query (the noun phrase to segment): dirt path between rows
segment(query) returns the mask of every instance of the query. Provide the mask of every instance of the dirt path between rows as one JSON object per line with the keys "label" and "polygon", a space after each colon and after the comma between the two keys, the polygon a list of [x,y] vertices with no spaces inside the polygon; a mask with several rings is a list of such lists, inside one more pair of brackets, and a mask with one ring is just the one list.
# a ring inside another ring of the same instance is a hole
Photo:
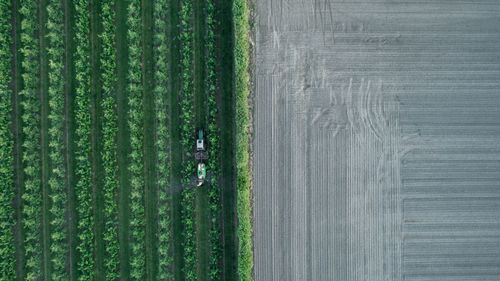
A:
{"label": "dirt path between rows", "polygon": [[71,281],[77,280],[77,262],[76,258],[77,234],[77,223],[76,203],[77,201],[74,186],[75,186],[74,157],[74,101],[74,92],[73,59],[74,50],[73,43],[73,5],[72,0],[64,0],[63,5],[65,20],[64,19],[65,41],[66,48],[64,61],[65,65],[64,67],[65,91],[65,127],[64,135],[66,151],[65,155],[66,169],[66,183],[68,195],[67,217],[68,225],[68,234],[69,258],[68,263],[69,273],[69,277]]}
{"label": "dirt path between rows", "polygon": [[44,280],[49,280],[51,275],[50,238],[50,214],[49,210],[50,206],[49,192],[50,192],[48,184],[50,168],[48,134],[48,115],[49,113],[48,78],[47,41],[46,33],[47,12],[46,13],[47,0],[41,0],[39,3],[39,24],[40,28],[39,32],[40,48],[40,86],[41,126],[40,130],[41,134],[41,177],[42,199],[42,249],[43,260],[42,258]]}
{"label": "dirt path between rows", "polygon": [[16,251],[16,275],[20,280],[24,280],[25,273],[24,270],[24,233],[22,225],[23,218],[22,207],[23,209],[22,196],[24,192],[24,173],[22,161],[22,154],[23,150],[22,145],[23,142],[21,124],[22,117],[21,110],[21,97],[19,93],[22,87],[21,72],[21,62],[19,50],[21,23],[20,16],[18,12],[19,8],[19,0],[14,0],[12,4],[12,22],[13,26],[12,31],[13,43],[12,50],[13,54],[12,69],[12,104],[13,108],[12,115],[12,128],[14,139],[14,167],[16,195],[14,201],[15,216],[17,223],[14,228],[15,243]]}
{"label": "dirt path between rows", "polygon": [[90,19],[91,23],[90,30],[90,50],[91,72],[91,154],[92,178],[94,211],[95,263],[95,277],[97,281],[105,280],[104,259],[104,254],[105,247],[103,239],[104,224],[103,211],[103,194],[101,189],[103,185],[103,171],[101,159],[102,141],[101,125],[102,115],[100,104],[102,97],[101,91],[102,85],[100,78],[100,51],[98,35],[100,34],[102,27],[100,23],[99,16],[100,6],[98,0],[91,0],[90,7],[91,12]]}

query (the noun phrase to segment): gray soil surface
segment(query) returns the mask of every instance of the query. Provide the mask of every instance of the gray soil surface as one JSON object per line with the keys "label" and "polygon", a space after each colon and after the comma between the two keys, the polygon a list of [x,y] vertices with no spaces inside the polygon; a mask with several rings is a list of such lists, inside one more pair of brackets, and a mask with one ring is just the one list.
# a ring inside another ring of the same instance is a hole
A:
{"label": "gray soil surface", "polygon": [[278,280],[349,280],[379,281],[383,280],[460,281],[500,280],[500,1],[441,0],[397,1],[388,0],[366,1],[294,0],[290,1],[256,0],[256,35],[254,135],[254,207],[255,279],[259,281]]}

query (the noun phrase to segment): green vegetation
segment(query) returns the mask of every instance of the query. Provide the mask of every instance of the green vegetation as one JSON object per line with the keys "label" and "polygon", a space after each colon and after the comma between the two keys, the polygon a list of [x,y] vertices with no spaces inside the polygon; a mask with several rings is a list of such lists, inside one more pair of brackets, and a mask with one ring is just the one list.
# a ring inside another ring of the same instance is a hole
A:
{"label": "green vegetation", "polygon": [[[0,248],[0,279],[11,280],[167,280],[236,280],[234,158],[234,119],[231,26],[231,4],[220,0],[128,0],[16,1],[0,0],[0,151]],[[199,188],[195,187],[196,160],[194,156],[197,127],[204,129],[208,158],[206,183]],[[227,262],[232,269],[224,271]]]}
{"label": "green vegetation", "polygon": [[117,217],[118,211],[117,203],[115,199],[118,185],[117,174],[117,151],[116,142],[117,130],[116,107],[116,94],[115,90],[117,77],[116,75],[115,34],[115,23],[114,0],[102,1],[102,18],[103,30],[100,38],[102,41],[102,52],[100,58],[102,77],[102,98],[101,105],[103,117],[102,132],[103,139],[102,162],[104,169],[104,228],[103,239],[105,243],[105,249],[106,253],[104,261],[106,280],[117,280],[119,276],[118,266],[119,262],[118,250],[119,250],[117,227],[118,221]]}
{"label": "green vegetation", "polygon": [[13,228],[15,224],[14,217],[14,210],[12,204],[14,198],[15,190],[13,183],[14,170],[12,153],[14,145],[12,139],[13,137],[9,127],[11,123],[11,92],[8,86],[10,82],[11,60],[12,56],[10,50],[10,45],[12,41],[10,32],[12,28],[9,22],[11,17],[10,8],[11,4],[9,0],[0,1],[0,42],[0,138],[1,142],[0,149],[0,247],[0,280],[11,280],[15,279],[15,254]]}
{"label": "green vegetation", "polygon": [[237,176],[237,183],[238,197],[237,201],[238,223],[238,269],[239,279],[243,281],[252,280],[253,259],[252,244],[251,200],[250,189],[249,154],[249,135],[248,131],[249,125],[248,94],[249,96],[249,79],[248,68],[249,64],[248,21],[248,10],[246,0],[234,0],[233,4],[234,28],[235,41],[234,46],[235,74],[236,112],[236,154]]}
{"label": "green vegetation", "polygon": [[197,280],[196,263],[196,252],[197,252],[195,240],[196,235],[194,207],[195,195],[195,190],[192,188],[193,184],[193,176],[195,169],[194,159],[192,151],[195,145],[194,135],[195,130],[194,125],[193,103],[194,99],[193,84],[193,47],[194,43],[192,21],[193,10],[191,0],[183,0],[179,15],[181,32],[179,38],[181,45],[181,81],[180,100],[181,111],[180,115],[181,125],[181,142],[183,150],[182,173],[181,184],[183,188],[182,214],[182,218],[184,226],[184,239],[183,243],[184,253],[184,271],[186,280]]}
{"label": "green vegetation", "polygon": [[130,196],[131,204],[131,214],[130,225],[131,233],[130,237],[131,241],[132,254],[130,262],[131,268],[131,277],[135,280],[143,280],[145,277],[145,220],[144,197],[144,155],[143,146],[144,144],[142,127],[144,122],[142,95],[143,91],[141,62],[142,56],[141,11],[141,1],[135,0],[130,0],[128,7],[128,17],[127,21],[129,30],[128,34],[129,52],[129,70],[128,75],[129,83],[128,87],[129,99],[129,120],[128,118],[132,150],[130,161],[129,169],[131,176],[131,192]]}
{"label": "green vegetation", "polygon": [[209,206],[211,222],[211,227],[209,233],[209,238],[211,247],[210,251],[209,270],[209,276],[210,280],[222,280],[221,260],[222,256],[221,233],[221,207],[219,178],[220,172],[220,157],[220,141],[219,137],[220,131],[217,125],[218,109],[217,111],[216,96],[217,76],[216,72],[217,66],[217,61],[215,49],[215,35],[216,23],[214,18],[215,12],[215,6],[212,0],[205,0],[206,28],[205,36],[206,52],[205,69],[206,67],[205,90],[207,99],[208,117],[208,130],[207,139],[210,144],[209,158],[207,166],[212,175],[210,180],[209,201]]}
{"label": "green vegetation", "polygon": [[171,205],[172,201],[170,186],[170,168],[169,161],[170,149],[169,142],[170,138],[168,129],[169,123],[168,115],[169,115],[167,98],[168,94],[168,43],[166,35],[167,34],[168,4],[168,0],[156,0],[154,7],[154,43],[155,85],[154,89],[155,105],[155,113],[156,117],[155,124],[156,133],[157,167],[158,203],[158,261],[159,265],[158,270],[158,278],[161,280],[170,280],[173,278],[172,267],[173,263],[172,250],[172,223],[171,219],[172,207]]}
{"label": "green vegetation", "polygon": [[49,157],[51,164],[52,170],[50,171],[48,185],[50,189],[51,207],[50,206],[51,222],[51,243],[50,247],[52,268],[51,275],[51,280],[68,280],[68,275],[65,269],[66,257],[68,254],[67,233],[67,229],[65,225],[65,217],[67,209],[67,190],[65,178],[66,170],[63,153],[65,152],[65,148],[63,136],[63,127],[65,118],[64,113],[65,100],[64,95],[64,80],[62,80],[64,67],[63,63],[64,47],[63,21],[62,2],[57,0],[51,0],[47,7],[48,25],[47,23],[49,45],[47,50],[49,62],[49,86],[48,90],[49,102]]}
{"label": "green vegetation", "polygon": [[25,178],[24,194],[22,195],[23,203],[23,224],[25,236],[24,244],[25,248],[26,263],[25,268],[26,272],[25,276],[26,280],[37,280],[41,278],[42,274],[41,257],[42,249],[40,241],[41,236],[40,232],[41,218],[40,212],[42,199],[41,190],[41,161],[40,148],[41,144],[40,127],[40,102],[38,97],[39,83],[40,80],[39,75],[40,66],[39,61],[39,41],[37,34],[39,29],[38,22],[38,7],[36,2],[29,0],[22,0],[19,11],[23,19],[21,23],[21,53],[23,57],[22,65],[23,71],[22,77],[23,81],[23,89],[20,93],[23,97],[22,105],[23,109],[22,119],[23,125],[23,162]]}
{"label": "green vegetation", "polygon": [[90,17],[89,0],[75,0],[75,7],[76,29],[75,35],[76,49],[74,60],[75,62],[76,80],[75,112],[76,132],[76,177],[77,177],[75,189],[76,189],[78,224],[77,226],[79,242],[77,248],[79,254],[78,267],[80,281],[90,281],[94,280],[94,234],[93,230],[94,226],[92,199],[92,177],[91,165],[89,157],[91,151],[90,132],[91,128],[90,97],[90,48],[89,44],[90,36]]}

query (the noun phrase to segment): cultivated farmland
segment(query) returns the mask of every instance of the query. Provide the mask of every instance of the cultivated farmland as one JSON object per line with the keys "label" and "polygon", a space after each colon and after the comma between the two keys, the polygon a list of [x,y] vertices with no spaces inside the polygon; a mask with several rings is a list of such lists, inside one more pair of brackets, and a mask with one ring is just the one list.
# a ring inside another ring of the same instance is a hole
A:
{"label": "cultivated farmland", "polygon": [[469,280],[500,280],[500,2],[487,0],[475,1],[356,1],[310,0],[280,1],[256,0],[254,148],[255,280],[336,280],[343,281],[416,280],[422,281]]}
{"label": "cultivated farmland", "polygon": [[[236,136],[248,140],[247,131],[236,135],[236,100],[246,107],[246,94],[235,97],[234,77],[248,78],[246,63],[239,74],[234,75],[233,2],[220,0],[65,0],[6,0],[0,3],[0,280],[238,280]],[[208,177],[202,187],[196,187],[195,141],[197,129],[203,129],[208,158],[205,162]],[[248,63],[248,45],[239,54]],[[237,171],[248,176],[248,162]],[[241,26],[246,30],[249,24],[244,20]],[[250,223],[247,209],[246,226]]]}

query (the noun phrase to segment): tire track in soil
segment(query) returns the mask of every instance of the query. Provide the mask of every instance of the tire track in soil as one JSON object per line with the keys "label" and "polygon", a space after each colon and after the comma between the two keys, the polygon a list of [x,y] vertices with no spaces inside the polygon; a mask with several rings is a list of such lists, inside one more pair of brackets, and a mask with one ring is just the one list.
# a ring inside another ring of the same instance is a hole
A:
{"label": "tire track in soil", "polygon": [[172,206],[173,234],[174,276],[174,280],[184,280],[183,265],[184,267],[183,230],[181,201],[182,203],[182,192],[180,181],[181,173],[182,147],[180,141],[180,121],[179,116],[180,110],[178,93],[180,89],[180,79],[179,75],[180,71],[179,63],[180,59],[180,43],[178,39],[180,30],[179,27],[179,18],[180,0],[171,1],[170,18],[170,64],[171,68],[169,74],[170,103],[171,107],[170,115],[171,125],[171,164],[172,170],[171,174]]}
{"label": "tire track in soil", "polygon": [[127,39],[126,35],[127,31],[126,21],[127,15],[127,5],[126,1],[117,1],[115,5],[117,26],[116,27],[116,42],[117,48],[116,52],[117,60],[117,107],[118,131],[117,139],[118,155],[119,203],[119,220],[118,233],[120,248],[119,254],[120,256],[120,272],[121,280],[129,280],[130,276],[129,263],[130,249],[128,241],[129,233],[129,198],[130,186],[128,166],[128,157],[131,153],[131,149],[129,139],[130,135],[127,120],[127,114],[129,110],[127,92],[128,50]]}
{"label": "tire track in soil", "polygon": [[144,137],[143,141],[144,149],[144,178],[145,188],[144,197],[146,224],[145,234],[146,260],[146,276],[147,280],[156,280],[158,269],[157,241],[156,237],[157,231],[157,197],[155,169],[156,168],[155,131],[155,120],[153,86],[154,77],[153,66],[153,5],[152,0],[142,0],[142,33],[143,56],[142,60],[143,64],[143,94],[144,126]]}
{"label": "tire track in soil", "polygon": [[102,141],[101,132],[102,127],[101,122],[102,117],[101,114],[100,102],[102,97],[101,90],[102,86],[100,80],[100,63],[99,59],[100,53],[98,36],[102,28],[99,18],[100,5],[98,0],[91,0],[90,5],[91,12],[90,19],[91,23],[90,32],[91,36],[90,40],[91,80],[91,154],[92,176],[94,210],[95,260],[95,276],[96,280],[105,280],[104,261],[104,244],[102,240],[103,226],[103,195],[99,187],[102,187],[103,172],[100,152],[102,148],[101,139]]}
{"label": "tire track in soil", "polygon": [[[206,114],[207,98],[204,85],[205,73],[205,44],[203,35],[205,31],[205,22],[203,10],[203,4],[204,0],[194,0],[193,10],[194,14],[194,80],[195,102],[195,125],[196,130],[202,128],[205,134],[205,141],[207,141],[208,125]],[[210,212],[208,208],[208,191],[210,187],[207,180],[202,186],[196,188],[196,195],[195,210],[197,254],[198,259],[197,268],[197,275],[199,280],[208,280],[209,250],[209,242],[208,229]]]}
{"label": "tire track in soil", "polygon": [[65,44],[66,50],[64,60],[65,97],[65,130],[64,135],[66,151],[65,157],[66,165],[66,182],[68,189],[68,204],[67,208],[68,212],[67,217],[68,224],[69,268],[69,276],[70,280],[77,280],[77,266],[76,251],[77,239],[75,239],[77,231],[77,225],[76,204],[72,204],[77,201],[74,187],[75,183],[74,178],[75,173],[74,168],[74,126],[74,73],[72,63],[72,54],[74,53],[73,40],[74,35],[73,30],[73,4],[72,0],[63,0],[63,8],[65,17],[64,22]]}
{"label": "tire track in soil", "polygon": [[13,44],[12,51],[13,51],[12,74],[12,103],[13,107],[12,116],[12,128],[14,139],[14,181],[16,192],[14,202],[15,217],[17,222],[14,228],[15,246],[16,250],[15,254],[16,262],[15,268],[17,276],[19,280],[24,280],[25,276],[24,267],[24,234],[22,224],[22,210],[23,206],[21,197],[24,191],[24,180],[22,160],[22,129],[21,118],[22,114],[21,105],[21,97],[19,93],[22,87],[21,72],[21,62],[19,48],[21,24],[20,16],[18,12],[19,8],[19,0],[14,0],[11,7],[13,28],[12,27]]}
{"label": "tire track in soil", "polygon": [[39,13],[39,24],[40,68],[40,90],[41,124],[41,177],[42,199],[42,223],[41,227],[42,231],[42,264],[44,280],[50,280],[50,241],[49,237],[50,233],[49,225],[50,227],[49,200],[48,195],[49,191],[48,182],[50,168],[48,138],[48,113],[49,109],[48,84],[48,77],[47,42],[47,36],[46,38],[47,29],[46,25],[47,19],[47,11],[46,13],[47,0],[42,0],[38,3]]}

